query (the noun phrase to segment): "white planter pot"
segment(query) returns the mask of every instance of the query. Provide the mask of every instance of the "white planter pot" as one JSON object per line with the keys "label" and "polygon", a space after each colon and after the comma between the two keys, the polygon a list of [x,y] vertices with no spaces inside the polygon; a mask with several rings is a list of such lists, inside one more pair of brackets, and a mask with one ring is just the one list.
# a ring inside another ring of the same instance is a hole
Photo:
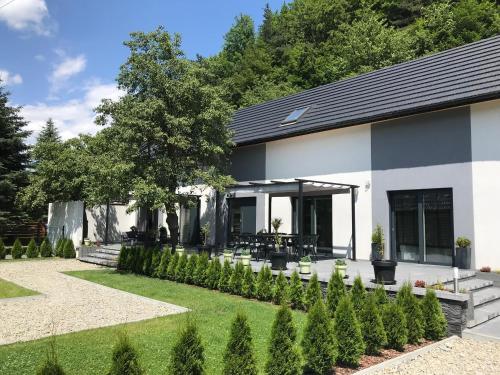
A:
{"label": "white planter pot", "polygon": [[180,254],[178,255],[181,256],[185,253],[185,249],[183,248],[176,248],[176,253]]}
{"label": "white planter pot", "polygon": [[299,262],[300,274],[310,274],[311,272],[311,262],[301,262],[301,261]]}
{"label": "white planter pot", "polygon": [[338,273],[344,278],[346,274],[347,265],[335,265],[335,268]]}
{"label": "white planter pot", "polygon": [[224,258],[224,262],[229,261],[227,262],[232,263],[233,255],[232,253],[225,253],[223,254]]}
{"label": "white planter pot", "polygon": [[91,245],[91,241],[88,239],[84,239],[84,245],[86,246],[90,246]]}
{"label": "white planter pot", "polygon": [[243,265],[244,266],[250,266],[251,256],[252,255],[241,255],[241,257],[240,258]]}

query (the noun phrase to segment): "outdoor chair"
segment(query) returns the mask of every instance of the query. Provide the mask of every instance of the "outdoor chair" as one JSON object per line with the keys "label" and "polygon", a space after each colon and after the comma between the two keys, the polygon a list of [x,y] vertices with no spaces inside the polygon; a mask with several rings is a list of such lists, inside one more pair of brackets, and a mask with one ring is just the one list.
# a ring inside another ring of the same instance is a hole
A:
{"label": "outdoor chair", "polygon": [[316,263],[317,259],[317,247],[318,235],[305,235],[303,238],[303,255],[309,255]]}

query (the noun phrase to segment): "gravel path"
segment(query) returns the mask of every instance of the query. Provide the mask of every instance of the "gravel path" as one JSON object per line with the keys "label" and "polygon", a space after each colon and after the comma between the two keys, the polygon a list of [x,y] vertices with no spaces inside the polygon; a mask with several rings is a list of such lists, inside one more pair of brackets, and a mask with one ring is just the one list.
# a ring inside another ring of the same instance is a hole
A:
{"label": "gravel path", "polygon": [[101,267],[73,260],[54,259],[48,260],[9,262],[0,262],[0,278],[10,281],[27,288],[38,291],[41,295],[0,300],[0,345],[37,339],[55,334],[60,334],[142,320],[178,313],[187,312],[185,308],[110,288],[63,274],[64,271],[99,269]]}
{"label": "gravel path", "polygon": [[468,339],[458,339],[444,343],[436,348],[413,359],[390,368],[373,373],[377,375],[399,374],[412,375],[466,375],[496,375],[500,374],[500,342],[484,341],[479,341]]}

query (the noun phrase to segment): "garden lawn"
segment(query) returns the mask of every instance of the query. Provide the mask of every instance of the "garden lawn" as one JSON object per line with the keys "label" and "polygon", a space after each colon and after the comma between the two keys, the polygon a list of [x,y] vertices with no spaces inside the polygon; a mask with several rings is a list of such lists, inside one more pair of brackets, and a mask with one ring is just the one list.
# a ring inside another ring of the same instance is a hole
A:
{"label": "garden lawn", "polygon": [[27,289],[18,285],[2,279],[0,279],[0,299],[6,298],[19,297],[30,296],[40,294],[32,290]]}
{"label": "garden lawn", "polygon": [[[69,272],[70,275],[111,287],[148,297],[186,307],[192,310],[190,314],[198,324],[205,349],[207,374],[220,374],[223,366],[223,354],[227,341],[231,322],[239,309],[247,314],[251,327],[258,366],[263,372],[270,332],[277,306],[184,284],[129,274],[122,274],[109,270]],[[109,369],[112,349],[118,330],[125,330],[140,353],[140,362],[148,374],[162,374],[166,373],[170,355],[179,327],[185,323],[188,314],[179,314],[140,322],[79,332],[56,337],[56,345],[59,361],[68,374],[104,374]],[[0,374],[33,374],[45,356],[50,338],[24,343],[0,346]],[[299,329],[299,338],[307,316],[301,312],[293,312],[296,325]]]}

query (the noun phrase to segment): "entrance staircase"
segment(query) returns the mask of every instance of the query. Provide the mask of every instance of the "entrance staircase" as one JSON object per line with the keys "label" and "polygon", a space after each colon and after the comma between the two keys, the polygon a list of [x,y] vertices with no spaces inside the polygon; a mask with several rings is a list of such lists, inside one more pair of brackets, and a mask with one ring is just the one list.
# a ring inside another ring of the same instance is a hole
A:
{"label": "entrance staircase", "polygon": [[110,267],[117,267],[120,250],[117,246],[110,245],[108,246],[102,246],[98,248],[88,248],[83,245],[80,249],[80,253],[78,259],[83,262],[95,264]]}

